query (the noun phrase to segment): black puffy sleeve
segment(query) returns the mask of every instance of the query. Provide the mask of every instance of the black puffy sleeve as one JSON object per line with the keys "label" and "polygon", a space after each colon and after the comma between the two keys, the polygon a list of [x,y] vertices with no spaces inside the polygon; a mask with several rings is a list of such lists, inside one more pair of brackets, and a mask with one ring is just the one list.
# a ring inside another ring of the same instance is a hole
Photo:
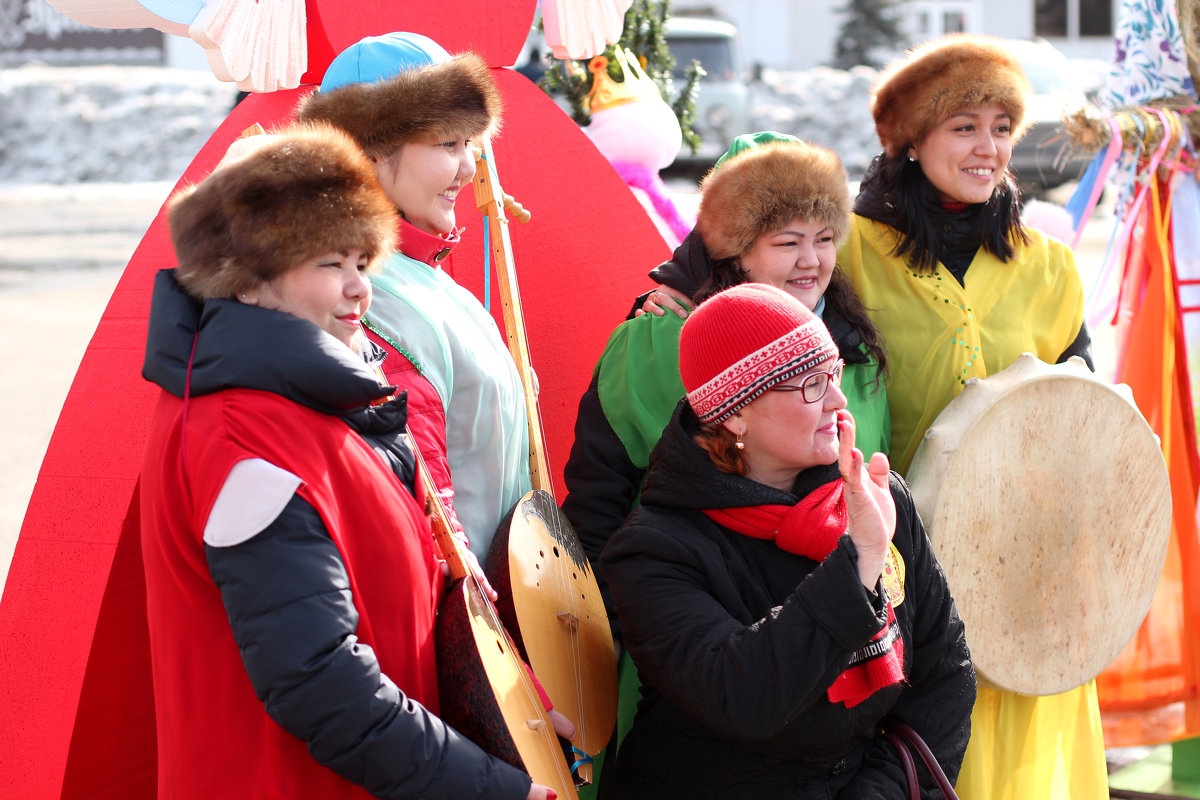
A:
{"label": "black puffy sleeve", "polygon": [[380,798],[480,798],[510,800],[526,797],[532,780],[527,775],[490,756],[407,695],[381,671],[372,648],[356,639],[358,616],[343,560],[315,508],[298,496],[293,496],[281,514],[263,532],[233,547],[205,547],[210,573],[219,589],[247,673],[268,714],[289,733],[304,741],[315,760]]}

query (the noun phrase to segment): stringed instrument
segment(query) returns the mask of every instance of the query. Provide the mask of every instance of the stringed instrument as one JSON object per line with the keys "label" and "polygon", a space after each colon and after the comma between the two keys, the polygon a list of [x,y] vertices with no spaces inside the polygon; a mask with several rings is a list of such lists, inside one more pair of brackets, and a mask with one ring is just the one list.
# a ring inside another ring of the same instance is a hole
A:
{"label": "stringed instrument", "polygon": [[511,247],[506,207],[527,219],[529,215],[501,191],[489,143],[477,157],[474,183],[477,209],[486,217],[492,255],[495,261],[509,347],[521,377],[529,423],[531,491],[521,499],[493,538],[487,561],[487,577],[502,598],[497,604],[502,616],[556,708],[574,723],[578,732],[571,742],[577,758],[573,768],[580,783],[591,783],[591,758],[606,746],[616,722],[617,682],[615,650],[607,615],[592,567],[578,538],[555,501]]}
{"label": "stringed instrument", "polygon": [[439,606],[435,630],[436,652],[439,677],[440,717],[488,753],[528,773],[535,782],[553,788],[563,800],[577,800],[573,777],[559,742],[523,661],[500,619],[497,610],[468,565],[463,552],[464,545],[458,539],[411,433],[407,434],[417,461],[417,499],[428,515],[435,542],[448,567],[453,582]]}

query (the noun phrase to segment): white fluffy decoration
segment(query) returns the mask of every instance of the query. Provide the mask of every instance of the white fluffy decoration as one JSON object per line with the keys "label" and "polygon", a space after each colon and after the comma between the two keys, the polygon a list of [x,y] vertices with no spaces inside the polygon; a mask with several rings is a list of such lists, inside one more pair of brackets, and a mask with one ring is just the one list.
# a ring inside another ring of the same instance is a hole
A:
{"label": "white fluffy decoration", "polygon": [[672,164],[682,144],[682,135],[677,119],[669,106],[659,98],[647,98],[604,109],[592,115],[592,123],[583,130],[609,161],[642,165],[656,171]]}
{"label": "white fluffy decoration", "polygon": [[1038,230],[1069,244],[1074,240],[1074,218],[1068,210],[1056,204],[1046,201],[1032,199],[1026,202],[1021,214],[1023,223],[1027,226]]}
{"label": "white fluffy decoration", "polygon": [[234,82],[244,91],[269,92],[297,87],[307,64],[306,16],[304,0],[261,0],[257,3],[240,0],[207,0],[205,8],[201,10],[189,28],[190,37],[203,47],[214,75],[220,80]]}
{"label": "white fluffy decoration", "polygon": [[151,28],[174,35],[189,36],[203,48],[213,74],[220,80],[234,83],[244,91],[267,92],[296,88],[307,66],[306,0],[180,0],[161,9],[174,15],[174,19],[167,19],[146,9],[138,0],[46,0],[49,4],[69,18],[95,27],[110,28]]}

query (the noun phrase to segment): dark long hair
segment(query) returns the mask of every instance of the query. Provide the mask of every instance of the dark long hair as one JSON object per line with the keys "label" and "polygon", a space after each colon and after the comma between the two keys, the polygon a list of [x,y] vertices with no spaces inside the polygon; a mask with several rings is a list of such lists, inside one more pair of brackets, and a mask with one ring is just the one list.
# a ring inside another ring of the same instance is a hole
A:
{"label": "dark long hair", "polygon": [[[918,273],[935,272],[941,251],[941,219],[945,216],[937,190],[925,175],[919,163],[908,160],[902,148],[897,156],[881,153],[876,156],[863,177],[855,204],[855,213],[886,224],[899,231],[900,240],[892,254],[905,258]],[[1006,168],[1005,175],[988,200],[976,212],[973,234],[983,248],[1004,262],[1013,256],[1015,243],[1028,244],[1030,240],[1020,218],[1020,190]]]}
{"label": "dark long hair", "polygon": [[[882,338],[849,280],[843,273],[840,267],[835,266],[824,294],[827,306],[846,321],[859,335],[868,352],[878,365],[875,382],[887,379],[888,361]],[[748,273],[737,263],[736,257],[711,261],[709,277],[693,296],[693,303],[698,305],[723,290],[749,281]]]}
{"label": "dark long hair", "polygon": [[872,321],[849,279],[845,276],[840,267],[835,267],[824,295],[828,307],[832,309],[846,321],[859,335],[867,351],[877,364],[875,383],[885,382],[888,375],[888,361],[882,338]]}

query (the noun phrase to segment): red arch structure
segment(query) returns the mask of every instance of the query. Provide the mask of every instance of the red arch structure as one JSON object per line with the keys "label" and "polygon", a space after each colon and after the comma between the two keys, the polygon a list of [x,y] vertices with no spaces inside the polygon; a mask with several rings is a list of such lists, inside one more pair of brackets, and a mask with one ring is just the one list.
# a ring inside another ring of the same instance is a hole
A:
{"label": "red arch structure", "polygon": [[[155,734],[139,536],[138,477],[146,429],[158,390],[140,377],[153,273],[175,263],[161,209],[126,267],[85,354],[57,423],[21,530],[0,610],[0,796],[25,800],[49,798],[151,798],[156,792]],[[491,63],[506,104],[505,127],[493,146],[501,181],[535,216],[512,232],[533,361],[538,370],[551,466],[558,481],[570,446],[577,403],[610,330],[625,316],[631,296],[647,286],[646,271],[668,255],[665,244],[633,195],[577,126],[525,77],[499,66],[513,63],[532,21],[536,0],[459,0],[422,5],[379,0],[308,0],[310,64],[303,83],[318,83],[333,55],[364,36],[404,29],[429,35],[452,52],[474,49]],[[309,85],[290,91],[251,95],[233,111],[194,159],[179,183],[193,182],[208,174],[237,134],[257,121],[269,128],[287,121]],[[456,264],[455,279],[482,297],[483,227],[467,191],[458,218],[469,225]]]}

